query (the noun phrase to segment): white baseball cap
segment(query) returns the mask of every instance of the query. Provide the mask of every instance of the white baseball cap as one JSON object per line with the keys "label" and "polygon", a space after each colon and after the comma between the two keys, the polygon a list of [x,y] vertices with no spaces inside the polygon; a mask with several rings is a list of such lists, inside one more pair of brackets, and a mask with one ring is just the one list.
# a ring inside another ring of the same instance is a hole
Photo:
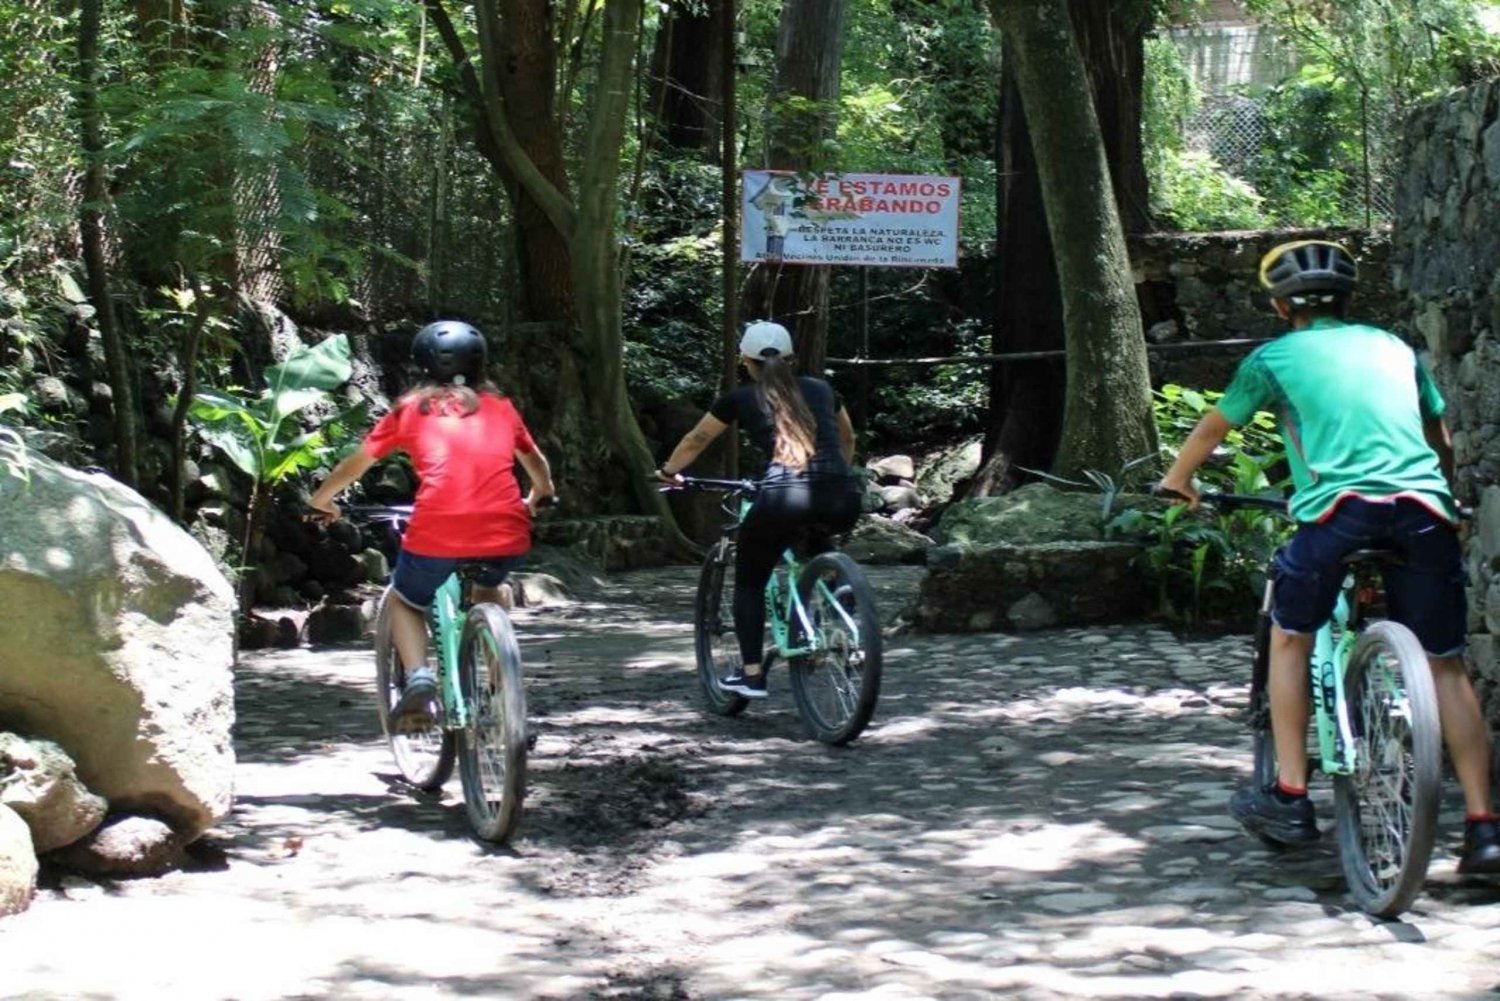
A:
{"label": "white baseball cap", "polygon": [[738,347],[742,355],[753,360],[762,360],[769,357],[792,355],[794,350],[790,333],[782,324],[768,321],[757,321],[748,325]]}

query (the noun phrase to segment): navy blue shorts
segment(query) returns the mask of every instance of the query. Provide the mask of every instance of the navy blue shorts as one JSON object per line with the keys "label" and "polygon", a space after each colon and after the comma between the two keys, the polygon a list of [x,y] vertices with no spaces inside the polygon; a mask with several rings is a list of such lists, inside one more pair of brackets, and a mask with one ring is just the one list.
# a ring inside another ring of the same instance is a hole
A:
{"label": "navy blue shorts", "polygon": [[1303,523],[1275,557],[1273,621],[1287,633],[1314,633],[1331,617],[1346,570],[1340,563],[1344,556],[1357,549],[1378,548],[1394,550],[1404,558],[1404,565],[1383,567],[1386,604],[1391,619],[1410,628],[1431,656],[1456,656],[1464,650],[1467,627],[1464,571],[1457,531],[1427,508],[1409,499],[1386,504],[1348,497],[1323,523]]}
{"label": "navy blue shorts", "polygon": [[439,587],[462,564],[481,567],[473,576],[474,583],[484,587],[498,587],[523,560],[521,556],[458,558],[424,556],[410,553],[403,549],[399,553],[392,579],[392,586],[397,594],[406,604],[421,609],[429,607]]}

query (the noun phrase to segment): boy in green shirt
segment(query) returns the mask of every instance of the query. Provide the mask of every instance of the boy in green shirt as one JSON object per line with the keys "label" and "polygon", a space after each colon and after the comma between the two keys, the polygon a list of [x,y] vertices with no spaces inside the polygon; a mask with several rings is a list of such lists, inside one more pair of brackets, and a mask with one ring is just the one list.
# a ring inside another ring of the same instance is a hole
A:
{"label": "boy in green shirt", "polygon": [[1452,458],[1442,398],[1430,375],[1408,346],[1384,330],[1345,319],[1357,269],[1344,247],[1326,241],[1300,241],[1276,247],[1262,259],[1259,278],[1292,331],[1259,348],[1242,362],[1221,401],[1194,429],[1159,487],[1198,501],[1191,477],[1231,430],[1263,408],[1277,413],[1296,491],[1288,505],[1298,531],[1275,558],[1268,688],[1279,773],[1271,787],[1244,789],[1231,798],[1231,812],[1252,833],[1289,845],[1318,838],[1312,804],[1307,795],[1308,662],[1315,633],[1331,615],[1343,574],[1341,559],[1358,548],[1389,548],[1403,554],[1403,565],[1386,569],[1386,589],[1391,618],[1409,627],[1427,650],[1439,699],[1444,738],[1465,796],[1467,817],[1459,872],[1500,873],[1500,831],[1490,801],[1490,738],[1463,660],[1466,626],[1463,565],[1455,526],[1459,515],[1449,484]]}

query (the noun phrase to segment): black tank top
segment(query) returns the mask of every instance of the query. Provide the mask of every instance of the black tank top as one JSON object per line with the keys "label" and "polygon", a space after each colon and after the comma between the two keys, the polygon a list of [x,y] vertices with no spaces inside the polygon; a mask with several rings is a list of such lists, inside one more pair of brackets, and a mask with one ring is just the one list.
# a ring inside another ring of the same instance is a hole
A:
{"label": "black tank top", "polygon": [[[852,474],[839,449],[837,413],[843,405],[828,382],[809,376],[798,376],[797,382],[815,423],[815,450],[804,473],[817,478],[849,478]],[[754,383],[740,386],[721,395],[708,411],[717,419],[727,424],[738,424],[749,435],[751,442],[767,456],[774,455],[775,431],[773,419]],[[801,473],[773,464],[767,467],[765,476],[772,479]]]}

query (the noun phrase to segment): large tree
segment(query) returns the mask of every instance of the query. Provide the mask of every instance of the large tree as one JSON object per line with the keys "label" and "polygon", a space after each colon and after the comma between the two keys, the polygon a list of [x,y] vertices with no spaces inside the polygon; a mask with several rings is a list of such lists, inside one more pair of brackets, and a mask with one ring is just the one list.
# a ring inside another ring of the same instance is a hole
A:
{"label": "large tree", "polygon": [[580,453],[607,452],[627,471],[629,487],[640,507],[676,527],[663,497],[648,483],[655,461],[629,402],[624,375],[621,318],[622,281],[617,220],[619,167],[641,20],[641,0],[604,0],[598,58],[581,150],[571,175],[563,151],[563,126],[557,93],[558,37],[553,31],[551,0],[478,0],[475,9],[480,61],[477,75],[470,70],[469,55],[440,0],[425,0],[477,104],[481,148],[492,158],[513,197],[527,307],[554,320],[530,332],[550,336],[527,345],[527,366],[549,357],[557,368],[546,369],[550,385],[534,390],[562,408],[571,405],[581,425],[559,430],[554,417],[553,437],[578,460]]}
{"label": "large tree", "polygon": [[[767,126],[767,168],[817,172],[829,166],[828,150],[836,131],[841,65],[846,18],[846,0],[784,0],[778,29],[775,67]],[[742,317],[777,319],[793,332],[803,370],[815,374],[823,369],[827,341],[830,269],[825,266],[760,264],[748,280]]]}
{"label": "large tree", "polygon": [[78,93],[77,106],[81,148],[85,164],[80,221],[80,235],[90,297],[93,301],[104,349],[111,392],[113,427],[115,444],[114,467],[115,476],[130,487],[136,485],[138,472],[137,429],[133,366],[116,314],[110,287],[105,221],[109,195],[102,112],[99,95],[100,62],[99,57],[103,8],[102,0],[82,0],[78,33]]}
{"label": "large tree", "polygon": [[711,160],[719,159],[721,146],[722,106],[724,21],[732,16],[729,3],[718,0],[672,0],[660,21],[651,64],[651,103],[659,136],[672,149],[698,151]]}
{"label": "large tree", "polygon": [[[1028,118],[1016,80],[1017,59],[1007,41],[996,144],[999,184],[995,315],[992,348],[997,354],[1063,349],[1065,345],[1063,305]],[[1126,232],[1133,233],[1151,229],[1148,192],[1140,141],[1143,40],[1153,21],[1154,4],[1147,0],[1074,0],[1068,7],[1106,155],[1115,201]],[[972,488],[977,496],[1005,491],[1027,478],[1026,470],[1046,470],[1052,466],[1062,434],[1063,412],[1058,403],[1067,393],[1066,365],[1062,360],[1039,359],[995,364],[990,379],[990,419],[987,431],[984,465]]]}
{"label": "large tree", "polygon": [[1131,460],[1156,452],[1148,371],[1139,312],[1104,141],[1066,0],[995,0],[995,14],[1005,39],[1030,133],[1062,299],[1067,383],[1060,442],[1053,469],[1066,476],[1092,469],[1115,474]]}

